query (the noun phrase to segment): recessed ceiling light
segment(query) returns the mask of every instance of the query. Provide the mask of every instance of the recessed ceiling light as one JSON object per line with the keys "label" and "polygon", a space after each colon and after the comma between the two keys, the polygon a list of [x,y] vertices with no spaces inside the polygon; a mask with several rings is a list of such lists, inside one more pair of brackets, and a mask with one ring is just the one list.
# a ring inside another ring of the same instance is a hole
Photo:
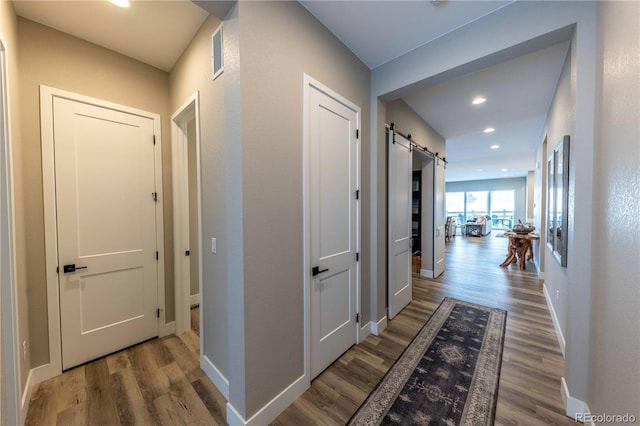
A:
{"label": "recessed ceiling light", "polygon": [[505,172],[509,169],[506,168],[501,169],[502,172]]}
{"label": "recessed ceiling light", "polygon": [[486,98],[480,96],[478,97],[477,97],[472,100],[472,104],[474,105],[478,105],[483,103],[486,102]]}
{"label": "recessed ceiling light", "polygon": [[500,146],[498,145],[494,145],[490,146],[491,147],[489,148],[494,150],[500,148]]}
{"label": "recessed ceiling light", "polygon": [[130,6],[130,4],[128,0],[110,0],[111,3],[119,7],[125,8]]}
{"label": "recessed ceiling light", "polygon": [[495,129],[491,127],[488,127],[483,130],[484,133],[491,133],[495,131]]}
{"label": "recessed ceiling light", "polygon": [[484,170],[482,169],[477,169],[474,171],[478,172],[482,172]]}

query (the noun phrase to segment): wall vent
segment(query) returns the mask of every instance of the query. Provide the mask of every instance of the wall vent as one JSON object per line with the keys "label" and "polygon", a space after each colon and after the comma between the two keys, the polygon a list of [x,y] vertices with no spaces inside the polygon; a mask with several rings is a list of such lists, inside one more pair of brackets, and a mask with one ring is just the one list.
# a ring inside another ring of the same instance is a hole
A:
{"label": "wall vent", "polygon": [[212,69],[213,67],[212,79],[215,80],[223,72],[224,68],[223,43],[223,25],[221,24],[212,35]]}

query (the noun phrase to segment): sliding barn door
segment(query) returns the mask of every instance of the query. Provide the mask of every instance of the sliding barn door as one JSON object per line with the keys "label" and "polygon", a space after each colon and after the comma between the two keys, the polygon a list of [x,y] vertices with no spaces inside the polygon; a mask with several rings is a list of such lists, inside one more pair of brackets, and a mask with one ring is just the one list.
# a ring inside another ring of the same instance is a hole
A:
{"label": "sliding barn door", "polygon": [[412,280],[411,265],[412,243],[411,239],[412,163],[412,153],[410,141],[390,129],[388,137],[388,145],[389,149],[388,158],[389,177],[388,188],[388,230],[389,234],[388,243],[388,315],[391,320],[412,300]]}

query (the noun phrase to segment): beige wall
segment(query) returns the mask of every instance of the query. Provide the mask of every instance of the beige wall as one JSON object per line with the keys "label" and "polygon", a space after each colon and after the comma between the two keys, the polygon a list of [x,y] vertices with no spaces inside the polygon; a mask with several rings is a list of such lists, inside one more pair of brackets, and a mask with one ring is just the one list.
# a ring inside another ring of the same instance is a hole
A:
{"label": "beige wall", "polygon": [[592,316],[590,325],[592,360],[589,370],[591,387],[588,402],[592,414],[630,414],[635,416],[636,422],[640,421],[640,305],[640,141],[640,2],[598,2],[598,61],[600,88],[598,95],[599,114],[598,139],[596,150],[596,197],[594,205],[595,261],[592,266],[594,285]]}
{"label": "beige wall", "polygon": [[[200,114],[202,205],[203,246],[201,247],[203,258],[203,288],[201,297],[206,308],[199,311],[206,326],[201,330],[204,354],[224,376],[228,376],[227,313],[227,244],[225,175],[226,161],[224,138],[225,115],[224,110],[224,83],[227,76],[226,71],[212,82],[211,59],[211,35],[221,23],[216,17],[210,16],[205,21],[170,73],[171,112],[174,113],[198,90],[200,101]],[[210,252],[211,237],[217,238],[218,249],[215,255]]]}
{"label": "beige wall", "polygon": [[[24,183],[30,177],[23,172],[23,158],[25,150],[22,143],[20,120],[20,80],[21,74],[18,69],[19,44],[18,39],[18,24],[12,2],[2,1],[0,5],[0,28],[6,44],[7,55],[8,101],[10,141],[12,150],[14,203],[15,238],[16,250],[15,256],[17,269],[15,275],[17,288],[18,316],[18,342],[30,342],[29,330],[27,276],[27,262],[26,249]],[[26,359],[19,356],[21,384],[20,392],[23,392],[31,365],[28,352]]]}
{"label": "beige wall", "polygon": [[163,178],[165,243],[166,319],[173,320],[174,302],[173,277],[170,140],[169,77],[167,73],[103,48],[20,17],[18,21],[20,52],[20,115],[21,119],[24,178],[30,184],[24,186],[26,253],[29,265],[27,282],[29,319],[23,323],[29,326],[32,367],[48,363],[48,336],[43,213],[43,201],[39,107],[39,85],[45,85],[160,114],[162,122]]}
{"label": "beige wall", "polygon": [[[369,192],[369,171],[370,145],[368,133],[370,72],[350,51],[297,2],[239,2],[240,48],[240,78],[242,102],[242,155],[245,319],[246,413],[248,418],[297,379],[304,374],[304,347],[303,276],[309,271],[303,271],[302,117],[302,81],[304,72],[361,107],[362,190],[365,195]],[[362,295],[364,324],[369,321],[369,278],[370,252],[363,238],[362,257]],[[363,198],[361,236],[369,235],[369,200]]]}

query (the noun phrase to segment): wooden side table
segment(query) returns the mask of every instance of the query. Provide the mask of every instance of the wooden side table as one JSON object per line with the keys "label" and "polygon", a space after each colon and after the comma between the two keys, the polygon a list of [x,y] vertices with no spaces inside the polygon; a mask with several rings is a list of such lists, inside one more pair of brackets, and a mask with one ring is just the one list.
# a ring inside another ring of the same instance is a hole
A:
{"label": "wooden side table", "polygon": [[517,263],[518,259],[520,259],[520,269],[525,270],[526,260],[531,260],[533,257],[532,241],[539,240],[540,236],[533,234],[520,234],[512,231],[508,231],[503,234],[509,238],[508,251],[507,257],[504,262],[499,266],[503,267],[507,267],[513,263]]}

